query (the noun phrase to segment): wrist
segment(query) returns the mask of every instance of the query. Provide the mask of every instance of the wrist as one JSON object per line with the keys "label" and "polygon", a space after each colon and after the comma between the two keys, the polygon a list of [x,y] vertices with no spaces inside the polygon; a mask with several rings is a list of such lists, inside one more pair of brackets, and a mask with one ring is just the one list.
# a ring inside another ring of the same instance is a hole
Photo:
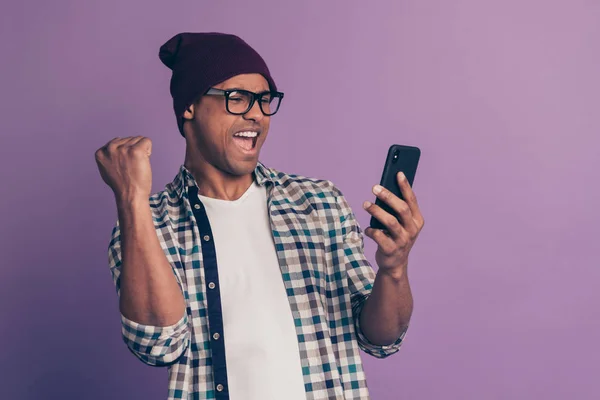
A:
{"label": "wrist", "polygon": [[122,211],[136,209],[142,207],[149,206],[149,201],[148,197],[138,195],[134,194],[115,194],[115,198],[118,210]]}
{"label": "wrist", "polygon": [[407,266],[403,265],[396,268],[380,268],[377,273],[377,275],[399,282],[407,279]]}
{"label": "wrist", "polygon": [[148,201],[150,195],[147,195],[142,192],[134,190],[130,190],[126,191],[115,191],[114,194],[115,198],[118,203],[128,204],[132,204]]}

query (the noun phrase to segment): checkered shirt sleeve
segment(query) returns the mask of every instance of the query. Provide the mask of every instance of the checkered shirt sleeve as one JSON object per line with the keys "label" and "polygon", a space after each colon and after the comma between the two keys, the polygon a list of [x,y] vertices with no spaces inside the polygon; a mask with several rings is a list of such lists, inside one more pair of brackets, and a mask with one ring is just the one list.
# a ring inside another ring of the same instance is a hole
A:
{"label": "checkered shirt sleeve", "polygon": [[[141,324],[128,319],[121,313],[122,337],[128,348],[136,357],[146,364],[159,367],[171,365],[176,362],[188,347],[190,342],[190,333],[187,312],[183,317],[173,325],[162,327]],[[120,229],[118,220],[113,229],[108,252],[110,271],[118,294],[120,297],[120,275],[122,262],[121,253]],[[182,287],[180,279],[176,276],[178,284]]]}
{"label": "checkered shirt sleeve", "polygon": [[340,210],[342,231],[344,238],[344,246],[345,262],[351,297],[351,301],[357,340],[360,349],[368,354],[378,358],[385,358],[399,351],[405,337],[407,329],[405,329],[395,342],[389,345],[375,345],[363,333],[361,327],[360,316],[364,305],[372,290],[375,278],[375,273],[370,264],[364,255],[364,244],[363,233],[350,206],[341,191],[334,186],[334,190]]}

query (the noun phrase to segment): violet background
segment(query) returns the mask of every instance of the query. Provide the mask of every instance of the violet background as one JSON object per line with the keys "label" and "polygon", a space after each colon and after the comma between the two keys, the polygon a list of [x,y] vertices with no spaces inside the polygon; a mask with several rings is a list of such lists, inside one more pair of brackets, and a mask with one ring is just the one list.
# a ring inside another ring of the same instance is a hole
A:
{"label": "violet background", "polygon": [[[373,200],[370,187],[379,181],[387,149],[393,142],[421,147],[422,156],[414,187],[427,223],[410,256],[410,273],[416,308],[403,350],[384,361],[362,355],[373,400],[412,399],[599,399],[600,317],[598,244],[600,219],[600,111],[600,3],[596,1],[482,0],[432,1],[286,1],[153,2],[139,1],[10,1],[0,4],[0,163],[1,201],[0,330],[0,399],[161,399],[166,397],[166,370],[147,367],[130,355],[121,339],[117,299],[108,268],[106,251],[116,213],[112,194],[98,175],[93,152],[115,136],[146,135],[153,140],[154,193],[163,188],[183,161],[184,141],[177,132],[168,91],[169,72],[157,58],[159,45],[180,31],[224,31],[240,35],[262,54],[286,97],[261,155],[262,162],[283,171],[332,180],[346,194],[363,228],[370,217],[360,208],[363,200]],[[375,245],[366,237],[366,254],[374,264]]]}

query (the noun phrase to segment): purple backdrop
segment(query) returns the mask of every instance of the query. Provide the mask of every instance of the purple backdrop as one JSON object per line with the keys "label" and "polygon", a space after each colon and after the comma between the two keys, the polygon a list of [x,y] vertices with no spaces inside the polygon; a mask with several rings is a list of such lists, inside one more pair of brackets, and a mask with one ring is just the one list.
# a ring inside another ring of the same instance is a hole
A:
{"label": "purple backdrop", "polygon": [[[370,187],[378,182],[387,148],[392,143],[417,145],[423,152],[414,187],[427,223],[410,257],[410,273],[415,299],[413,322],[402,351],[386,361],[363,357],[373,399],[599,399],[600,321],[598,242],[600,235],[600,150],[599,121],[600,2],[580,0],[434,1],[275,1],[163,2],[158,6],[141,0],[1,2],[0,151],[2,229],[0,283],[1,320],[0,399],[163,399],[166,392],[166,370],[149,368],[132,357],[121,340],[117,299],[108,268],[106,249],[116,214],[112,195],[97,172],[93,151],[115,136],[146,135],[153,140],[154,193],[170,181],[183,161],[184,142],[177,131],[168,90],[169,71],[157,60],[158,46],[178,31],[226,31],[241,35],[265,57],[286,97],[281,113],[274,120],[261,161],[283,171],[333,180],[344,191],[364,228],[369,217],[359,206],[372,198]],[[374,264],[375,245],[367,238],[366,253]]]}

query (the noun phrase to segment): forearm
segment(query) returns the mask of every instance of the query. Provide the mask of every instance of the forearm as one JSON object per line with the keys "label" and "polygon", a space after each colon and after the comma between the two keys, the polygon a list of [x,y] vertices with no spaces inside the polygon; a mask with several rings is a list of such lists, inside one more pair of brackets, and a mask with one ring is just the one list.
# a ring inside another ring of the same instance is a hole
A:
{"label": "forearm", "polygon": [[388,345],[393,343],[407,327],[413,310],[413,299],[408,279],[406,266],[393,274],[385,272],[381,270],[377,274],[372,291],[362,309],[360,320],[363,334],[374,344],[379,345]]}
{"label": "forearm", "polygon": [[156,326],[169,326],[178,322],[183,316],[185,312],[185,304],[184,299],[171,267],[162,249],[155,230],[150,207],[147,199],[117,199],[117,206],[121,236],[122,262],[120,280],[120,295],[119,302],[120,312],[127,318],[140,324]]}

